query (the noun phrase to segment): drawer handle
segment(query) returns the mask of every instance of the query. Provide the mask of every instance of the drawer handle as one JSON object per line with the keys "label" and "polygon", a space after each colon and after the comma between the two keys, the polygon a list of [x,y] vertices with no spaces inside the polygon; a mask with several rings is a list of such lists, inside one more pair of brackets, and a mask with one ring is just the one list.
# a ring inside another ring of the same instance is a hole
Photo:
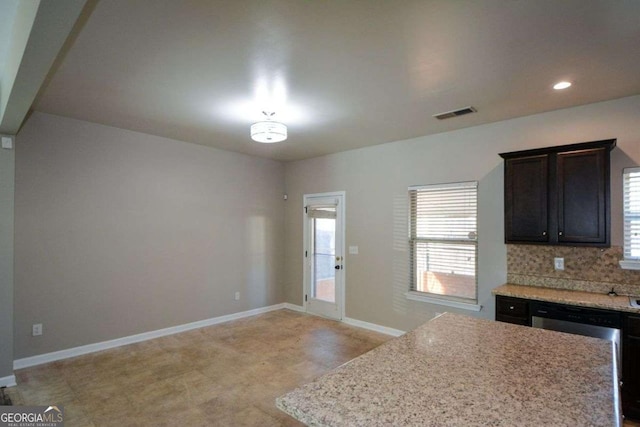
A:
{"label": "drawer handle", "polygon": [[510,310],[514,310],[515,307],[514,306],[510,306],[509,308]]}

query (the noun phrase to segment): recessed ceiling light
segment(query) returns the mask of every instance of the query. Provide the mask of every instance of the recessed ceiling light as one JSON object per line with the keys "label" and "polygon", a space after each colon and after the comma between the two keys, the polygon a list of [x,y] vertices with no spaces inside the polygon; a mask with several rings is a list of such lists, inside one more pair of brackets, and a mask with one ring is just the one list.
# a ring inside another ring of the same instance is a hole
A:
{"label": "recessed ceiling light", "polygon": [[565,89],[571,86],[573,84],[570,82],[566,81],[562,81],[557,83],[552,87],[556,90],[560,90]]}

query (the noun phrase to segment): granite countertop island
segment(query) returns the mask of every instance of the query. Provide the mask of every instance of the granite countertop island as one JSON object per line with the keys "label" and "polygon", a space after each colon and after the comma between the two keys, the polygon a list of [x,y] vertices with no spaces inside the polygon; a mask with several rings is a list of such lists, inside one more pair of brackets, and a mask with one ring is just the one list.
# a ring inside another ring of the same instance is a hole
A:
{"label": "granite countertop island", "polygon": [[572,426],[616,426],[621,424],[616,374],[613,364],[612,346],[608,341],[445,313],[401,337],[392,340],[323,376],[276,399],[277,407],[309,426]]}

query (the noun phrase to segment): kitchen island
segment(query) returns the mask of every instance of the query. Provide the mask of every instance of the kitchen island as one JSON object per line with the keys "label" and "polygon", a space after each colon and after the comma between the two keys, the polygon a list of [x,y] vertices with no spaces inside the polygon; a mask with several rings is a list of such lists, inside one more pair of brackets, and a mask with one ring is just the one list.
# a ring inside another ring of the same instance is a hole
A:
{"label": "kitchen island", "polygon": [[608,341],[445,313],[401,337],[392,340],[323,376],[276,399],[277,407],[310,426],[603,426],[621,426],[616,372],[612,345]]}

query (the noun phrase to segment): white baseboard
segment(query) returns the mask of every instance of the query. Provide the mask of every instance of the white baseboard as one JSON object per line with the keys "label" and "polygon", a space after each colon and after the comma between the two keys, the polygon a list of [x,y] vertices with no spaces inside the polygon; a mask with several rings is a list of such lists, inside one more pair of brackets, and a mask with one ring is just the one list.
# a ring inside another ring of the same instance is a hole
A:
{"label": "white baseboard", "polygon": [[[286,308],[286,302],[274,305],[250,310],[217,317],[195,322],[162,329],[124,337],[102,342],[90,344],[54,352],[14,360],[13,365],[14,370],[20,369],[87,354],[165,336],[239,319],[277,310]],[[0,378],[1,381],[10,377]],[[15,379],[12,375],[13,380],[15,386]]]}
{"label": "white baseboard", "polygon": [[[191,330],[226,322],[282,309],[287,309],[299,312],[304,312],[304,307],[289,303],[282,303],[274,305],[245,311],[162,329],[110,340],[39,355],[13,360],[13,370],[21,369],[38,365],[122,346]],[[395,329],[351,318],[345,317],[342,321],[347,324],[393,336],[402,336],[406,332]],[[16,386],[15,376],[0,377],[0,386]]]}
{"label": "white baseboard", "polygon": [[0,377],[0,387],[9,387],[16,386],[16,379],[14,375],[4,377]]}
{"label": "white baseboard", "polygon": [[289,303],[284,303],[284,308],[287,309],[294,311],[301,312],[305,312],[305,308],[302,306]]}
{"label": "white baseboard", "polygon": [[396,337],[401,336],[407,332],[400,330],[375,324],[351,318],[345,317],[342,321],[347,324],[358,327],[389,335]]}
{"label": "white baseboard", "polygon": [[[344,317],[341,321],[347,324],[365,329],[371,330],[377,332],[396,337],[405,334],[405,331],[400,330],[379,325],[355,319],[347,317]],[[306,312],[305,308],[302,306],[289,303],[284,303],[284,308],[287,309],[299,312]]]}

